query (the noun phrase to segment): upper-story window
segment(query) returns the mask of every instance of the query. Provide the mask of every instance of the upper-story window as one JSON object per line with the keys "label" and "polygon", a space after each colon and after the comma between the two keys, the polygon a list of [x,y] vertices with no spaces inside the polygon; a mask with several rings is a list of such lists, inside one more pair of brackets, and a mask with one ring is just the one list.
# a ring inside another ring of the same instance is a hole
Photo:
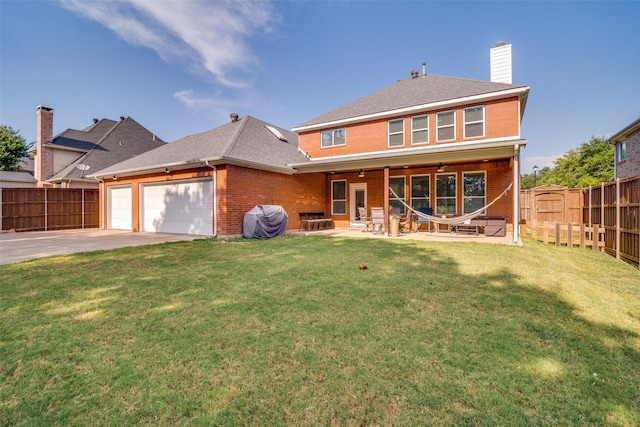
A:
{"label": "upper-story window", "polygon": [[398,119],[396,120],[390,120],[388,123],[388,132],[389,130],[388,145],[389,147],[398,146],[404,146],[404,119]]}
{"label": "upper-story window", "polygon": [[464,138],[480,137],[484,136],[484,106],[477,106],[464,109]]}
{"label": "upper-story window", "polygon": [[429,116],[427,115],[412,117],[412,144],[421,144],[429,142]]}
{"label": "upper-story window", "polygon": [[446,112],[441,112],[437,114],[437,141],[451,140],[455,139],[455,111],[448,111]]}
{"label": "upper-story window", "polygon": [[627,156],[626,155],[626,141],[622,141],[619,145],[618,158],[618,162],[622,162],[626,160]]}
{"label": "upper-story window", "polygon": [[346,129],[342,128],[340,129],[336,129],[327,131],[323,131],[321,135],[321,147],[323,148],[328,147],[346,145]]}

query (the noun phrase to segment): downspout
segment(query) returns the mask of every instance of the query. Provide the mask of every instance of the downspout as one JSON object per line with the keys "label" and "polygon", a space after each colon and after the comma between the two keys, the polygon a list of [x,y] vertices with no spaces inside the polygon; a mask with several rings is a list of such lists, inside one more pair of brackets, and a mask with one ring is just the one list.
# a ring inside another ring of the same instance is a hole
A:
{"label": "downspout", "polygon": [[513,243],[519,243],[519,220],[520,214],[519,210],[520,176],[519,145],[516,143],[514,152],[513,183],[513,209],[514,213],[513,218],[514,223],[513,226]]}
{"label": "downspout", "polygon": [[100,218],[101,222],[99,228],[103,230],[106,229],[105,221],[106,219],[106,190],[105,181],[102,179],[98,179],[99,182],[102,189],[102,192],[103,198],[100,200],[102,209],[101,208],[101,213]]}
{"label": "downspout", "polygon": [[205,165],[213,169],[213,225],[214,231],[212,237],[216,238],[218,234],[217,225],[217,167],[214,165],[210,165],[208,160],[205,160]]}

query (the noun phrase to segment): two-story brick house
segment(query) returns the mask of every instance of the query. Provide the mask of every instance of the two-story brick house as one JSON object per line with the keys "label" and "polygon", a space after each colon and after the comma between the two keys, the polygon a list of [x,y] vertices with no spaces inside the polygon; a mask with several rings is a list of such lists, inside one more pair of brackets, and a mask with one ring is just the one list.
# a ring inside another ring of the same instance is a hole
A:
{"label": "two-story brick house", "polygon": [[[504,217],[517,242],[519,168],[520,151],[528,142],[520,136],[520,127],[529,91],[529,87],[511,84],[510,45],[500,45],[492,50],[492,82],[431,75],[417,72],[383,89],[296,126],[291,132],[248,116],[240,118],[233,114],[231,122],[210,131],[186,137],[94,174],[102,182],[103,226],[112,227],[119,210],[125,212],[124,228],[136,231],[172,231],[225,236],[242,234],[242,215],[257,204],[282,205],[289,214],[289,229],[297,229],[299,212],[320,211],[331,217],[336,227],[358,226],[358,207],[392,206],[404,212],[404,203],[415,208],[430,206],[436,212],[458,217],[489,204],[511,186],[512,190],[485,211],[486,215]],[[202,208],[186,212],[185,206],[195,202]],[[390,196],[389,187],[394,189],[398,197]]]}
{"label": "two-story brick house", "polygon": [[640,118],[609,138],[609,143],[614,144],[615,162],[614,160],[615,170],[615,179],[625,179],[640,176]]}

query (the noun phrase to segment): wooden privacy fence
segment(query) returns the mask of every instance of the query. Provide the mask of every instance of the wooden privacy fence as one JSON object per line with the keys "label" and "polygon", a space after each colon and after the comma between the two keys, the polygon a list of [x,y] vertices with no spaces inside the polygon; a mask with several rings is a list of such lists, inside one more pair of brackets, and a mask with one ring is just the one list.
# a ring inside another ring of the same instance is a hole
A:
{"label": "wooden privacy fence", "polygon": [[99,189],[29,188],[0,188],[0,230],[31,231],[41,231],[84,228],[99,228]]}
{"label": "wooden privacy fence", "polygon": [[570,224],[550,223],[545,222],[541,224],[532,224],[528,229],[534,239],[547,243],[555,243],[556,246],[578,247],[582,249],[590,248],[594,250],[598,250],[605,247],[605,243],[604,239],[605,231],[596,224],[592,227],[588,227],[583,224]]}
{"label": "wooden privacy fence", "polygon": [[585,189],[583,215],[583,222],[587,224],[597,224],[605,229],[605,251],[612,256],[637,265],[640,263],[640,177],[606,183]]}

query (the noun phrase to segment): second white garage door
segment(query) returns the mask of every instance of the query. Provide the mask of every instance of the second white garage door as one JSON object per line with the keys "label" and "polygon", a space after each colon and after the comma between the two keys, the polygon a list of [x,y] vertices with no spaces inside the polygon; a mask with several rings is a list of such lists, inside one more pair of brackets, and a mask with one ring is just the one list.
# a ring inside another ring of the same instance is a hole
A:
{"label": "second white garage door", "polygon": [[212,180],[205,181],[180,181],[169,184],[147,184],[142,187],[142,194],[140,207],[142,231],[200,235],[213,235],[212,198]]}

